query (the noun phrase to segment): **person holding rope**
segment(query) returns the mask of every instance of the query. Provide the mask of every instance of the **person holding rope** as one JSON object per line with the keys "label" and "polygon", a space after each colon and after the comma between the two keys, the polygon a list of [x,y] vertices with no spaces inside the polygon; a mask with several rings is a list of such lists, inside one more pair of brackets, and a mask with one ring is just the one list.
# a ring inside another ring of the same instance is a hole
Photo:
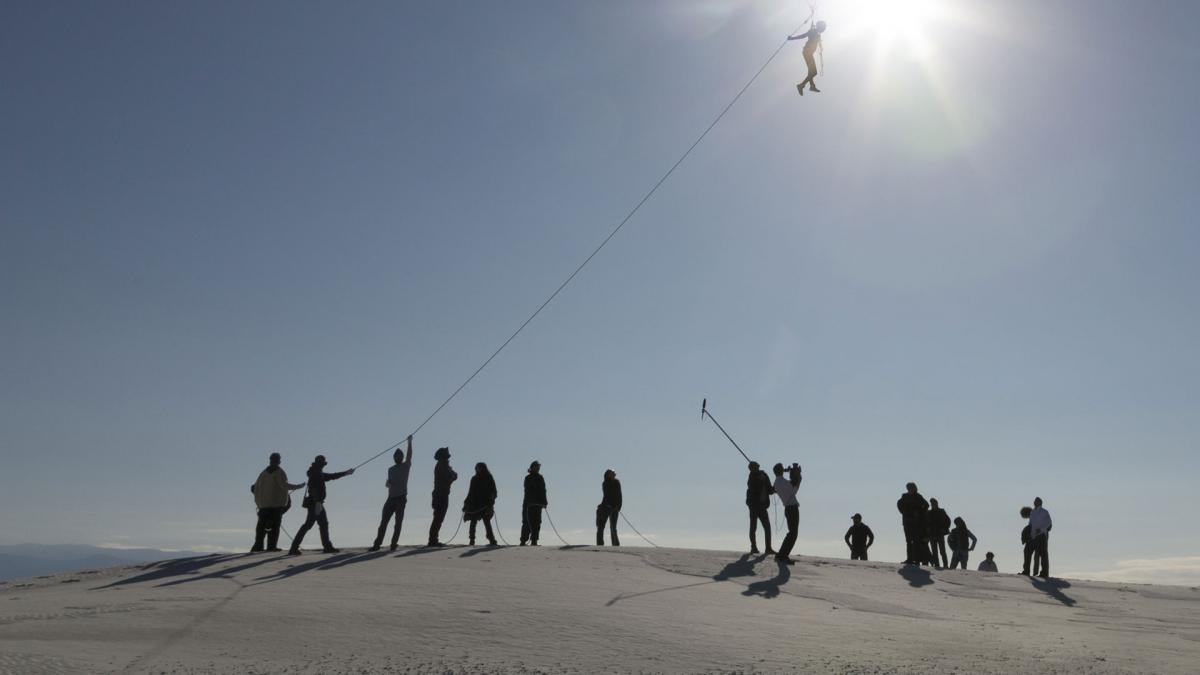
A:
{"label": "person holding rope", "polygon": [[329,524],[324,504],[326,497],[326,483],[354,473],[353,468],[337,473],[324,473],[324,467],[328,464],[324,455],[317,455],[307,473],[308,481],[308,489],[304,501],[304,506],[307,511],[307,518],[293,540],[288,555],[300,555],[300,547],[304,537],[314,524],[318,525],[324,553],[340,553],[333,545],[329,536]]}
{"label": "person holding rope", "polygon": [[757,545],[757,534],[758,524],[761,523],[765,539],[765,555],[773,555],[777,552],[772,549],[770,519],[768,511],[770,504],[771,496],[775,491],[766,472],[762,470],[757,462],[751,461],[749,465],[749,475],[747,480],[746,503],[749,510],[750,522],[750,529],[751,555],[760,554]]}
{"label": "person holding rope", "polygon": [[810,24],[810,29],[804,33],[788,37],[787,40],[798,40],[803,39],[807,40],[803,48],[803,56],[807,66],[807,76],[802,82],[796,85],[799,94],[803,97],[806,83],[810,91],[819,93],[820,91],[815,85],[815,78],[818,74],[818,70],[815,55],[822,43],[822,34],[826,29],[826,22],[818,21],[814,24]]}
{"label": "person holding rope", "polygon": [[389,522],[394,514],[395,522],[390,547],[391,552],[398,548],[398,541],[402,526],[407,500],[407,489],[413,456],[412,435],[407,437],[407,454],[398,447],[394,451],[394,465],[388,469],[388,476],[385,485],[390,493],[383,507],[376,538],[370,551],[379,551]]}
{"label": "person holding rope", "polygon": [[615,471],[609,469],[605,471],[602,487],[602,502],[597,506],[596,517],[597,535],[597,546],[604,546],[604,528],[607,521],[610,529],[612,546],[620,546],[617,529],[617,522],[623,503],[623,499],[620,481],[616,477]]}
{"label": "person holding rope", "polygon": [[494,514],[494,507],[497,496],[497,489],[494,479],[485,463],[480,462],[475,465],[475,474],[471,479],[468,492],[463,507],[464,520],[469,521],[469,545],[474,546],[476,542],[476,532],[478,521],[483,520],[489,545],[498,546],[491,524],[491,520]]}
{"label": "person holding rope", "polygon": [[531,463],[524,481],[524,493],[522,511],[522,522],[519,546],[524,546],[528,543],[533,546],[538,546],[542,516],[542,509],[548,506],[547,492],[544,478],[540,473],[540,462],[535,460]]}
{"label": "person holding rope", "polygon": [[449,447],[442,447],[435,452],[434,485],[432,496],[433,517],[430,528],[427,546],[437,548],[445,545],[438,540],[441,526],[449,507],[449,497],[452,484],[458,477],[457,473],[450,467],[449,460],[451,456]]}
{"label": "person holding rope", "polygon": [[256,504],[258,517],[255,532],[255,539],[250,552],[254,553],[264,551],[264,537],[266,540],[266,551],[279,552],[278,541],[284,513],[291,507],[290,491],[304,487],[305,483],[289,484],[286,472],[281,468],[281,455],[276,452],[269,455],[269,465],[260,474],[251,488]]}

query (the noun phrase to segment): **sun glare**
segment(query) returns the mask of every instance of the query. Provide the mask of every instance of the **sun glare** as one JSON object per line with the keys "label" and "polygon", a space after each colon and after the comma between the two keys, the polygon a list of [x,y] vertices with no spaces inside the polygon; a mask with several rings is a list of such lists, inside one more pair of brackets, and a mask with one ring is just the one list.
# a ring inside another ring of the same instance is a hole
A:
{"label": "sun glare", "polygon": [[943,13],[945,0],[858,0],[846,8],[851,17],[850,33],[865,34],[868,39],[873,40],[880,51],[889,52],[897,48],[906,49],[910,57],[921,59],[930,58],[934,45],[930,34]]}

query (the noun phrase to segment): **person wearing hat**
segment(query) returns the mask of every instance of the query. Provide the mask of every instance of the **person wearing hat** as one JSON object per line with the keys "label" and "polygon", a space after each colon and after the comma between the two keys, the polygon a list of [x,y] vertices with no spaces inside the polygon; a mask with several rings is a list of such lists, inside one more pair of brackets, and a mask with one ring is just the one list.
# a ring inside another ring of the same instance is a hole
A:
{"label": "person wearing hat", "polygon": [[544,478],[540,473],[540,462],[533,461],[524,480],[524,492],[522,514],[522,524],[520,538],[520,545],[524,546],[528,543],[534,546],[538,546],[542,516],[542,509],[548,506],[546,486]]}
{"label": "person wearing hat", "polygon": [[844,538],[851,552],[851,560],[868,560],[868,549],[873,545],[874,537],[872,530],[867,525],[863,523],[861,514],[856,513],[852,517],[853,524],[847,531]]}
{"label": "person wearing hat", "polygon": [[291,506],[290,491],[304,487],[304,483],[290,485],[286,474],[280,465],[281,457],[279,453],[272,453],[269,457],[269,465],[260,474],[251,488],[256,503],[258,519],[255,531],[255,539],[250,552],[260,552],[264,551],[264,537],[266,541],[266,551],[279,552],[278,541],[283,514]]}
{"label": "person wearing hat", "polygon": [[304,537],[314,524],[318,525],[324,553],[336,553],[340,551],[333,546],[329,536],[329,525],[324,503],[326,496],[326,483],[354,473],[353,468],[338,473],[324,473],[324,467],[328,464],[324,455],[317,455],[307,473],[308,487],[304,503],[307,513],[306,521],[296,534],[289,551],[289,555],[300,555],[300,547]]}
{"label": "person wearing hat", "polygon": [[407,489],[413,455],[412,436],[407,437],[407,454],[398,447],[394,450],[394,465],[388,469],[388,476],[385,485],[390,493],[383,507],[376,538],[370,551],[379,551],[389,522],[394,514],[395,522],[389,550],[395,551],[398,547],[398,541],[402,526],[407,500]]}
{"label": "person wearing hat", "polygon": [[774,492],[770,478],[766,472],[761,469],[759,463],[751,461],[749,465],[749,475],[747,480],[746,503],[749,510],[750,522],[750,530],[751,554],[758,554],[757,539],[758,524],[761,523],[765,539],[765,551],[768,556],[776,554],[771,545],[771,528],[768,510],[770,505],[771,496]]}
{"label": "person wearing hat", "polygon": [[623,504],[623,499],[620,481],[617,479],[615,471],[609,469],[605,471],[602,486],[602,501],[597,507],[596,515],[597,537],[597,546],[604,546],[604,532],[605,522],[609,524],[611,536],[611,546],[620,546],[617,530],[617,522],[620,510]]}
{"label": "person wearing hat", "polygon": [[441,447],[435,452],[434,485],[432,500],[433,518],[431,524],[427,546],[434,547],[445,546],[438,539],[441,527],[449,506],[449,497],[452,483],[457,480],[458,474],[450,467],[449,460],[451,456],[449,447]]}

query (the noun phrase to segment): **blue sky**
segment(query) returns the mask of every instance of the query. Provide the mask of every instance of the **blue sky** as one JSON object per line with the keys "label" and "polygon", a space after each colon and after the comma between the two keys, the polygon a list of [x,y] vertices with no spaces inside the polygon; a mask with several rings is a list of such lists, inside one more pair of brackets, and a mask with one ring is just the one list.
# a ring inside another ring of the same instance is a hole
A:
{"label": "blue sky", "polygon": [[[1017,508],[1041,494],[1055,517],[1054,571],[1189,581],[1200,579],[1195,479],[1200,468],[1200,293],[1197,165],[1195,4],[927,2],[900,13],[885,0],[828,2],[823,93],[799,99],[800,43],[791,44],[685,164],[553,306],[419,435],[404,542],[419,543],[428,524],[433,449],[449,444],[460,473],[486,460],[499,481],[501,530],[515,539],[522,474],[532,458],[543,461],[554,520],[567,538],[585,542],[605,468],[619,472],[632,521],[662,544],[735,548],[745,543],[744,463],[698,412],[701,397],[754,458],[804,464],[800,553],[840,555],[849,514],[860,510],[879,536],[877,558],[903,557],[895,500],[909,479],[967,521],[1006,571],[1019,564]],[[296,480],[319,451],[337,468],[352,466],[401,439],[468,375],[599,242],[807,14],[804,4],[768,2],[542,3],[5,3],[0,11],[0,335],[1,540],[238,549],[248,546],[254,515],[248,487],[273,450]],[[385,456],[329,489],[335,543],[367,545],[384,493]]]}

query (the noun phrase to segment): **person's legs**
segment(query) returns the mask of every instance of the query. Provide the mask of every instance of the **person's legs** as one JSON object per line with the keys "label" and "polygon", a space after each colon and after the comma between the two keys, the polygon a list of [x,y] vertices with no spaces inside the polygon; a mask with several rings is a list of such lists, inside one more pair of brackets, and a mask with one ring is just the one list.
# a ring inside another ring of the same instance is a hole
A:
{"label": "person's legs", "polygon": [[915,564],[917,561],[915,550],[915,544],[916,540],[914,530],[910,525],[906,524],[904,526],[904,535],[906,543],[906,558],[904,563],[909,564]]}
{"label": "person's legs", "polygon": [[264,545],[264,541],[266,537],[269,525],[269,516],[266,509],[260,508],[257,513],[257,521],[255,531],[255,538],[250,552],[259,552],[263,550]]}
{"label": "person's legs", "polygon": [[945,535],[935,535],[931,537],[930,544],[933,566],[938,566],[940,560],[941,567],[946,567],[948,563]]}
{"label": "person's legs", "polygon": [[407,496],[398,496],[393,499],[393,511],[395,518],[395,522],[391,540],[391,546],[394,550],[398,545],[398,541],[401,531],[406,508]]}
{"label": "person's legs", "polygon": [[278,542],[282,525],[282,519],[284,511],[283,507],[271,508],[269,518],[267,525],[267,550],[272,551],[279,551]]}
{"label": "person's legs", "polygon": [[305,522],[297,532],[293,540],[289,552],[298,553],[302,542],[307,533],[318,520],[316,511],[317,505],[314,504],[306,509],[307,514]]}
{"label": "person's legs", "polygon": [[604,529],[607,522],[609,513],[607,508],[603,505],[597,506],[596,519],[596,525],[597,529],[596,538],[596,546],[604,546]]}
{"label": "person's legs", "polygon": [[538,506],[532,506],[529,511],[530,537],[530,544],[537,546],[540,536],[540,529],[542,521],[542,507]]}
{"label": "person's legs", "polygon": [[764,534],[765,546],[764,551],[769,554],[774,553],[772,546],[772,537],[769,514],[766,507],[760,507],[757,512],[758,519],[761,523]]}
{"label": "person's legs", "polygon": [[609,513],[610,538],[612,546],[620,546],[617,529],[617,524],[619,513],[620,512],[614,509]]}
{"label": "person's legs", "polygon": [[530,514],[532,507],[528,505],[524,505],[522,511],[522,521],[520,537],[520,545],[525,545],[530,537]]}
{"label": "person's legs", "polygon": [[1042,534],[1035,539],[1036,553],[1035,557],[1036,559],[1037,574],[1043,578],[1049,577],[1048,540],[1048,535]]}
{"label": "person's legs", "polygon": [[469,521],[469,545],[475,545],[476,541],[476,535],[478,519],[476,518],[471,518]]}
{"label": "person's legs", "polygon": [[798,534],[799,513],[798,506],[787,506],[785,509],[785,518],[788,530],[786,535],[777,553],[777,558],[784,559],[789,557],[797,538]]}
{"label": "person's legs", "polygon": [[317,521],[324,551],[328,551],[335,548],[330,540],[329,527],[329,522],[326,510],[321,503],[319,512],[317,516]]}
{"label": "person's legs", "polygon": [[372,549],[376,549],[380,548],[388,526],[393,514],[393,501],[390,497],[385,502],[382,508],[381,519],[377,531],[377,535],[373,544]]}
{"label": "person's legs", "polygon": [[485,531],[489,544],[495,546],[497,543],[493,530],[491,522],[493,515],[492,513],[485,514],[483,522],[485,527]]}
{"label": "person's legs", "polygon": [[439,543],[438,539],[441,527],[448,509],[448,499],[443,501],[435,501],[433,504],[433,516],[430,528],[429,535],[428,544],[432,546]]}

